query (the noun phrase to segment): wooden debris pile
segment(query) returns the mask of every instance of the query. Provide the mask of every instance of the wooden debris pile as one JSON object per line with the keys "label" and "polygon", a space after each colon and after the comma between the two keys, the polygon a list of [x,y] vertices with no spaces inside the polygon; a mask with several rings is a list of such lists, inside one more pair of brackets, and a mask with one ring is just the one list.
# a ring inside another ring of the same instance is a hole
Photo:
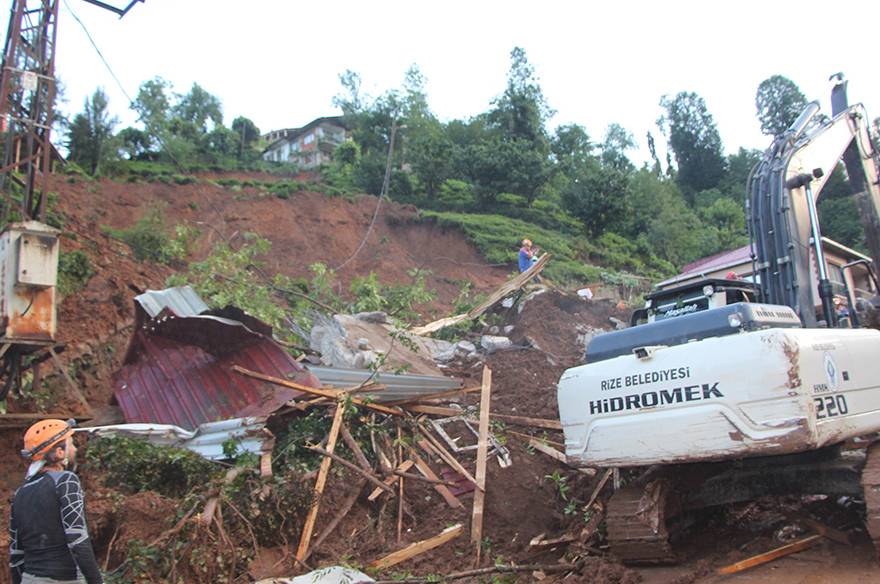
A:
{"label": "wooden debris pile", "polygon": [[[561,431],[560,421],[491,413],[492,370],[484,366],[481,386],[426,395],[414,400],[379,405],[357,396],[363,388],[317,389],[301,386],[286,380],[235,367],[236,373],[304,392],[308,397],[289,403],[290,410],[324,407],[333,412],[331,429],[321,444],[306,445],[311,451],[324,457],[314,480],[314,498],[295,552],[296,563],[303,570],[310,569],[309,558],[333,533],[364,493],[366,502],[385,506],[396,500],[398,549],[375,558],[369,565],[372,569],[385,570],[460,538],[468,528],[462,519],[470,517],[469,534],[472,556],[467,562],[479,569],[492,559],[482,558],[484,542],[483,521],[486,503],[488,464],[495,459],[503,469],[512,463],[504,441],[508,435],[522,440],[526,448],[561,465],[567,464],[560,443],[532,436],[528,431]],[[437,493],[456,521],[438,525],[437,535],[403,546],[404,518],[414,519],[413,502],[407,499],[407,486],[415,481],[428,485]],[[570,535],[537,536],[528,547],[529,554],[539,555],[550,550],[559,550],[574,542],[588,543],[596,534],[602,518],[602,504],[597,500],[610,475],[606,474],[591,497],[588,507],[596,508],[584,531]],[[329,473],[333,464],[342,466],[360,481],[341,504],[336,500],[335,515],[324,525],[316,525]],[[479,390],[480,406],[476,413],[440,404]],[[349,453],[348,460],[335,451],[341,438]],[[550,566],[548,573],[576,570],[577,564],[570,564],[566,570]],[[363,435],[364,428],[370,428],[368,440],[357,441],[353,435]],[[501,430],[489,431],[493,420],[504,423]],[[457,513],[467,509],[465,496],[472,497],[469,514]],[[581,475],[594,476],[595,469],[580,469]],[[509,573],[521,572],[521,566],[509,566]],[[507,430],[508,425],[520,428],[523,432]],[[461,444],[472,439],[476,444]],[[501,438],[496,434],[501,431],[506,435]],[[385,431],[372,431],[381,426]],[[374,386],[369,391],[382,390]]]}

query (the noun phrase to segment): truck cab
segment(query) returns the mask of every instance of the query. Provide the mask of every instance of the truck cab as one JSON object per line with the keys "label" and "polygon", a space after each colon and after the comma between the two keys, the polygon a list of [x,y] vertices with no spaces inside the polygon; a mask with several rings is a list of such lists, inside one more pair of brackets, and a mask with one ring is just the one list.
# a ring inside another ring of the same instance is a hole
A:
{"label": "truck cab", "polygon": [[708,278],[672,288],[653,291],[646,296],[644,308],[636,310],[631,317],[631,326],[655,322],[741,302],[754,302],[756,298],[756,286],[751,282],[735,279]]}

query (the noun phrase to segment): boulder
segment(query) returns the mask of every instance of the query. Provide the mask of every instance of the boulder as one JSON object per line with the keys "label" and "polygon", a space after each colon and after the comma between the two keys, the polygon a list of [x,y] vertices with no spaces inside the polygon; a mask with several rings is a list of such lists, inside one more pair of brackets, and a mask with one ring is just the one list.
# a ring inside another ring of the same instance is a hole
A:
{"label": "boulder", "polygon": [[490,354],[500,350],[508,349],[512,346],[512,342],[508,337],[487,335],[483,335],[480,341],[480,345],[486,352]]}
{"label": "boulder", "polygon": [[356,319],[371,323],[380,324],[384,324],[388,322],[388,317],[387,313],[380,311],[374,311],[370,312],[363,312],[355,314],[354,316]]}

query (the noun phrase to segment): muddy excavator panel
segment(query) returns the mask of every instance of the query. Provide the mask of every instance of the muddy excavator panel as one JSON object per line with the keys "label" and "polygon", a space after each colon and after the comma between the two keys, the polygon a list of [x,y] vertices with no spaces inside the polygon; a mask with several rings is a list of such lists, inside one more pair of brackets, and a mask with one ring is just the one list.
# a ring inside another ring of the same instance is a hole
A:
{"label": "muddy excavator panel", "polygon": [[571,462],[585,465],[630,467],[654,464],[721,460],[801,452],[880,430],[880,330],[770,328],[667,347],[653,346],[608,360],[566,370],[558,385],[559,412],[565,434],[566,454]]}

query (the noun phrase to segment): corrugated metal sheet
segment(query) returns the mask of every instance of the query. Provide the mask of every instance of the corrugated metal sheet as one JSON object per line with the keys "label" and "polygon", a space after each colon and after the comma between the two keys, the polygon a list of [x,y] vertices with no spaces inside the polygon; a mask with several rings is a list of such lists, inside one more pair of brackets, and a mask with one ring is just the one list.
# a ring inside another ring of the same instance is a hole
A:
{"label": "corrugated metal sheet", "polygon": [[[388,402],[416,398],[424,395],[446,391],[462,387],[463,383],[460,379],[439,376],[396,374],[383,372],[376,375],[372,380],[376,383],[387,386],[385,390],[372,393],[364,393],[360,396],[368,396],[379,402]],[[340,388],[353,387],[369,381],[374,372],[367,370],[336,368],[317,366],[308,366],[308,370],[320,380],[322,385]]]}
{"label": "corrugated metal sheet", "polygon": [[159,291],[150,290],[135,297],[135,300],[151,318],[155,318],[163,309],[168,308],[176,315],[182,317],[195,316],[209,310],[208,306],[190,286],[169,288]]}
{"label": "corrugated metal sheet", "polygon": [[[190,431],[205,423],[250,416],[267,416],[298,395],[298,392],[237,374],[230,369],[235,365],[316,388],[320,382],[295,361],[285,350],[271,339],[236,320],[208,315],[181,317],[173,315],[170,306],[158,302],[150,304],[151,309],[160,308],[156,318],[150,318],[139,299],[136,328],[122,367],[113,375],[114,394],[127,422],[174,424]],[[153,300],[165,298],[171,305],[187,295],[176,293],[154,296]],[[266,324],[249,317],[251,324],[265,330],[271,330]],[[193,308],[199,304],[188,298],[186,306]]]}
{"label": "corrugated metal sheet", "polygon": [[230,440],[235,440],[239,452],[243,451],[259,454],[265,449],[270,451],[274,438],[264,431],[266,417],[249,417],[202,424],[192,431],[174,425],[160,424],[125,424],[83,428],[79,428],[75,431],[104,436],[126,436],[144,438],[157,445],[187,448],[211,460],[220,460],[226,458],[222,445]]}

